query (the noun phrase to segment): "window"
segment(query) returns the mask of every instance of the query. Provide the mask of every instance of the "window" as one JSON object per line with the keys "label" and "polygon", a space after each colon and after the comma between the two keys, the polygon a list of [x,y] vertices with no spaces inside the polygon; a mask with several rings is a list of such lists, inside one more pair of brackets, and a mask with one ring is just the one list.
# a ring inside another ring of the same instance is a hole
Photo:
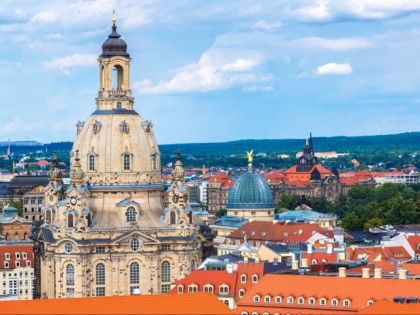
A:
{"label": "window", "polygon": [[287,304],[293,304],[294,300],[294,298],[292,297],[288,297],[287,300]]}
{"label": "window", "polygon": [[121,102],[117,102],[117,109],[121,109],[122,107],[122,103]]}
{"label": "window", "polygon": [[31,261],[27,260],[29,261],[26,261],[26,265],[27,267],[31,267]]}
{"label": "window", "polygon": [[105,285],[105,265],[102,263],[100,263],[96,265],[96,285]]}
{"label": "window", "polygon": [[[161,281],[164,282],[169,282],[171,281],[170,272],[170,262],[166,261],[163,261],[161,265]],[[161,293],[165,293],[167,292],[163,292]]]}
{"label": "window", "polygon": [[253,300],[255,304],[256,303],[259,303],[260,301],[260,296],[256,295],[255,295]]}
{"label": "window", "polygon": [[105,253],[105,247],[96,247],[95,251],[97,252],[95,253]]}
{"label": "window", "polygon": [[298,304],[302,305],[303,303],[304,305],[304,298],[300,297],[299,299],[298,297]]}
{"label": "window", "polygon": [[313,259],[311,263],[313,265],[317,264],[317,260],[315,259]]}
{"label": "window", "polygon": [[183,293],[183,287],[184,286],[180,285],[178,287],[178,293]]}
{"label": "window", "polygon": [[209,293],[213,293],[213,286],[211,285],[206,285],[204,288],[204,292]]}
{"label": "window", "polygon": [[367,306],[373,305],[374,303],[374,301],[373,300],[369,300],[367,303]]}
{"label": "window", "polygon": [[90,156],[89,154],[89,171],[95,171],[95,157],[92,153]]}
{"label": "window", "polygon": [[309,301],[309,305],[315,305],[315,299],[314,298],[310,298]]}
{"label": "window", "polygon": [[252,278],[252,283],[257,283],[258,281],[258,275],[253,275]]}
{"label": "window", "polygon": [[197,293],[198,291],[198,287],[195,285],[190,285],[188,288],[188,292],[191,293]]}
{"label": "window", "polygon": [[170,213],[170,224],[172,225],[176,224],[176,212],[172,210]]}
{"label": "window", "polygon": [[336,299],[332,299],[331,302],[332,307],[333,306],[337,306],[338,304],[338,300]]}
{"label": "window", "polygon": [[129,154],[124,154],[123,161],[124,159],[124,170],[130,170],[131,168],[131,158]]}
{"label": "window", "polygon": [[28,235],[26,231],[24,234],[24,240],[28,240]]}
{"label": "window", "polygon": [[132,207],[128,207],[126,212],[126,216],[127,222],[136,222],[136,210],[135,208],[131,206]]}
{"label": "window", "polygon": [[170,284],[163,284],[161,287],[161,293],[165,293],[169,292],[170,288]]}
{"label": "window", "polygon": [[9,262],[4,262],[4,268],[9,268]]}
{"label": "window", "polygon": [[20,253],[15,253],[16,259],[20,259]]}
{"label": "window", "polygon": [[15,261],[15,266],[16,268],[20,267],[20,262],[19,261]]}
{"label": "window", "polygon": [[229,292],[229,286],[225,285],[221,285],[219,288],[219,293],[222,294],[228,294]]}
{"label": "window", "polygon": [[223,303],[227,306],[229,307],[229,300],[224,300]]}
{"label": "window", "polygon": [[140,244],[139,240],[137,238],[133,238],[130,242],[130,247],[133,252],[134,250],[134,252],[139,250]]}
{"label": "window", "polygon": [[23,259],[27,259],[27,253],[25,252],[23,253],[22,254]]}
{"label": "window", "polygon": [[12,295],[17,295],[18,285],[18,280],[16,279],[9,279],[9,294]]}
{"label": "window", "polygon": [[190,264],[191,268],[191,272],[192,271],[196,269],[196,263],[194,259],[192,259]]}
{"label": "window", "polygon": [[140,275],[139,264],[136,262],[132,262],[130,265],[130,276],[129,278],[130,282],[130,286],[132,284],[139,284],[140,282]]}
{"label": "window", "polygon": [[163,244],[162,247],[162,251],[170,251],[171,247],[169,244]]}
{"label": "window", "polygon": [[10,253],[5,253],[5,256],[6,260],[10,260]]}
{"label": "window", "polygon": [[245,291],[246,290],[242,289],[240,290],[239,291],[239,297],[243,297],[245,293]]}
{"label": "window", "polygon": [[241,275],[241,283],[246,283],[246,279],[247,279],[246,275]]}
{"label": "window", "polygon": [[68,264],[66,267],[66,285],[71,286],[73,286],[75,284],[74,277],[74,266],[72,264]]}
{"label": "window", "polygon": [[66,244],[65,242],[64,249],[65,253],[69,254],[73,252],[73,247],[72,243],[68,242]]}
{"label": "window", "polygon": [[14,235],[14,240],[17,241],[19,240],[19,235],[17,231]]}
{"label": "window", "polygon": [[74,288],[67,288],[66,291],[66,297],[69,298],[73,298],[74,296]]}
{"label": "window", "polygon": [[343,306],[345,307],[349,307],[350,305],[350,300],[346,299],[343,301]]}
{"label": "window", "polygon": [[130,295],[139,294],[140,294],[140,286],[130,286]]}
{"label": "window", "polygon": [[265,296],[264,301],[266,303],[270,303],[271,301],[271,297],[269,296]]}
{"label": "window", "polygon": [[275,303],[278,304],[280,304],[282,300],[283,299],[279,296],[278,295],[275,299]]}
{"label": "window", "polygon": [[326,299],[325,298],[321,298],[320,300],[320,304],[321,306],[325,306],[326,304]]}
{"label": "window", "polygon": [[96,290],[96,296],[105,296],[105,287],[97,287]]}
{"label": "window", "polygon": [[68,227],[70,228],[74,227],[74,217],[72,213],[69,213],[67,219]]}
{"label": "window", "polygon": [[52,211],[48,210],[46,212],[46,223],[50,223],[51,221],[51,212]]}
{"label": "window", "polygon": [[10,240],[10,237],[8,231],[5,236],[5,240],[8,241]]}

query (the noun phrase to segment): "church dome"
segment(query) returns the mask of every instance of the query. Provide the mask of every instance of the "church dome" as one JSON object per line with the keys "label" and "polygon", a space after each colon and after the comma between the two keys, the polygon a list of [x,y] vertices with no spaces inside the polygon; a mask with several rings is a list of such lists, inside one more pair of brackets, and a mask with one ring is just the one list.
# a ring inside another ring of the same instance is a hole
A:
{"label": "church dome", "polygon": [[262,177],[262,176],[251,171],[247,171],[247,172],[239,177],[230,191],[228,198],[227,209],[270,209],[275,208],[271,191],[268,185]]}
{"label": "church dome", "polygon": [[112,27],[112,32],[105,41],[102,45],[102,52],[101,57],[122,56],[124,56],[128,57],[129,55],[127,52],[127,44],[124,40],[120,39],[121,35],[116,32],[117,28],[115,24]]}

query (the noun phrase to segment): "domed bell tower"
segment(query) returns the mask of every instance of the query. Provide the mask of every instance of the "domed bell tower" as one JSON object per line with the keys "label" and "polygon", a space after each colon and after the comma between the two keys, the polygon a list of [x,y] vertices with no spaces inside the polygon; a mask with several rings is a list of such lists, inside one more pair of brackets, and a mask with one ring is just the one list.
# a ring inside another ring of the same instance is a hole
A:
{"label": "domed bell tower", "polygon": [[100,80],[100,84],[97,101],[97,110],[113,110],[117,111],[126,110],[133,110],[134,101],[130,87],[130,64],[131,60],[130,56],[127,52],[127,45],[125,41],[121,39],[121,35],[117,33],[116,19],[115,16],[112,20],[113,24],[111,33],[103,44],[102,47],[102,53],[99,58]]}

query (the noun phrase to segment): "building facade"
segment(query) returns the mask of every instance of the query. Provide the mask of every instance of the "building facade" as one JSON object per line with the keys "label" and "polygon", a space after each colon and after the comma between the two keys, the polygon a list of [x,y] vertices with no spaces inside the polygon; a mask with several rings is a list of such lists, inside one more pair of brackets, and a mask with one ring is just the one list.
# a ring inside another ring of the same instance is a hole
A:
{"label": "building facade", "polygon": [[39,185],[24,193],[22,198],[23,200],[23,215],[25,219],[29,219],[33,221],[41,221],[42,211],[45,205],[44,200],[45,190],[45,186]]}
{"label": "building facade", "polygon": [[[71,153],[70,186],[63,185],[62,175],[55,160],[52,164],[45,196],[44,223],[35,239],[35,298],[52,298],[127,295],[136,293],[147,294],[165,293],[169,291],[171,282],[188,274],[201,259],[203,238],[198,227],[190,223],[189,193],[184,181],[182,166],[177,165],[173,173],[173,183],[168,193],[170,197],[168,209],[164,209],[162,204],[163,192],[159,150],[151,122],[142,118],[134,109],[134,101],[130,87],[130,67],[131,59],[127,51],[127,45],[117,32],[116,22],[113,18],[112,32],[102,46],[102,53],[99,57],[99,91],[96,100],[96,109],[86,122],[78,122],[77,133]],[[117,77],[113,81],[113,71]]]}

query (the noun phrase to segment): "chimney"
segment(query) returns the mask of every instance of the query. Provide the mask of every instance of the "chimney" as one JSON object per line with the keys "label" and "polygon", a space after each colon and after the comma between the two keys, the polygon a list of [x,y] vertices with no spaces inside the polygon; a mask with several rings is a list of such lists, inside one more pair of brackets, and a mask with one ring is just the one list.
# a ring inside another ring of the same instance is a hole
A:
{"label": "chimney", "polygon": [[337,276],[344,278],[346,277],[346,268],[344,267],[339,267],[338,269],[339,271],[339,275]]}
{"label": "chimney", "polygon": [[302,258],[301,261],[301,267],[304,268],[308,268],[308,259],[306,258]]}
{"label": "chimney", "polygon": [[298,270],[299,268],[299,262],[297,260],[293,260],[292,263],[292,270]]}
{"label": "chimney", "polygon": [[354,245],[352,245],[350,246],[352,251],[355,251],[356,250],[356,246]]}
{"label": "chimney", "polygon": [[244,256],[244,260],[243,261],[244,265],[248,265],[248,261],[249,262],[248,256]]}
{"label": "chimney", "polygon": [[378,279],[382,278],[382,269],[378,268],[375,268],[374,271],[374,278]]}
{"label": "chimney", "polygon": [[260,261],[260,257],[258,256],[256,256],[255,260],[255,264],[256,266],[259,265]]}
{"label": "chimney", "polygon": [[370,278],[370,269],[368,268],[363,268],[362,271],[362,278]]}
{"label": "chimney", "polygon": [[307,254],[310,255],[312,254],[312,244],[307,244]]}
{"label": "chimney", "polygon": [[227,264],[226,266],[226,270],[228,274],[233,274],[233,264]]}
{"label": "chimney", "polygon": [[278,222],[278,220],[273,220],[273,224],[277,224]]}
{"label": "chimney", "polygon": [[332,252],[333,248],[332,244],[327,244],[327,253],[328,255],[332,255]]}
{"label": "chimney", "polygon": [[406,277],[407,273],[407,270],[401,269],[397,272],[399,272],[399,278],[400,280],[404,280],[408,278]]}

